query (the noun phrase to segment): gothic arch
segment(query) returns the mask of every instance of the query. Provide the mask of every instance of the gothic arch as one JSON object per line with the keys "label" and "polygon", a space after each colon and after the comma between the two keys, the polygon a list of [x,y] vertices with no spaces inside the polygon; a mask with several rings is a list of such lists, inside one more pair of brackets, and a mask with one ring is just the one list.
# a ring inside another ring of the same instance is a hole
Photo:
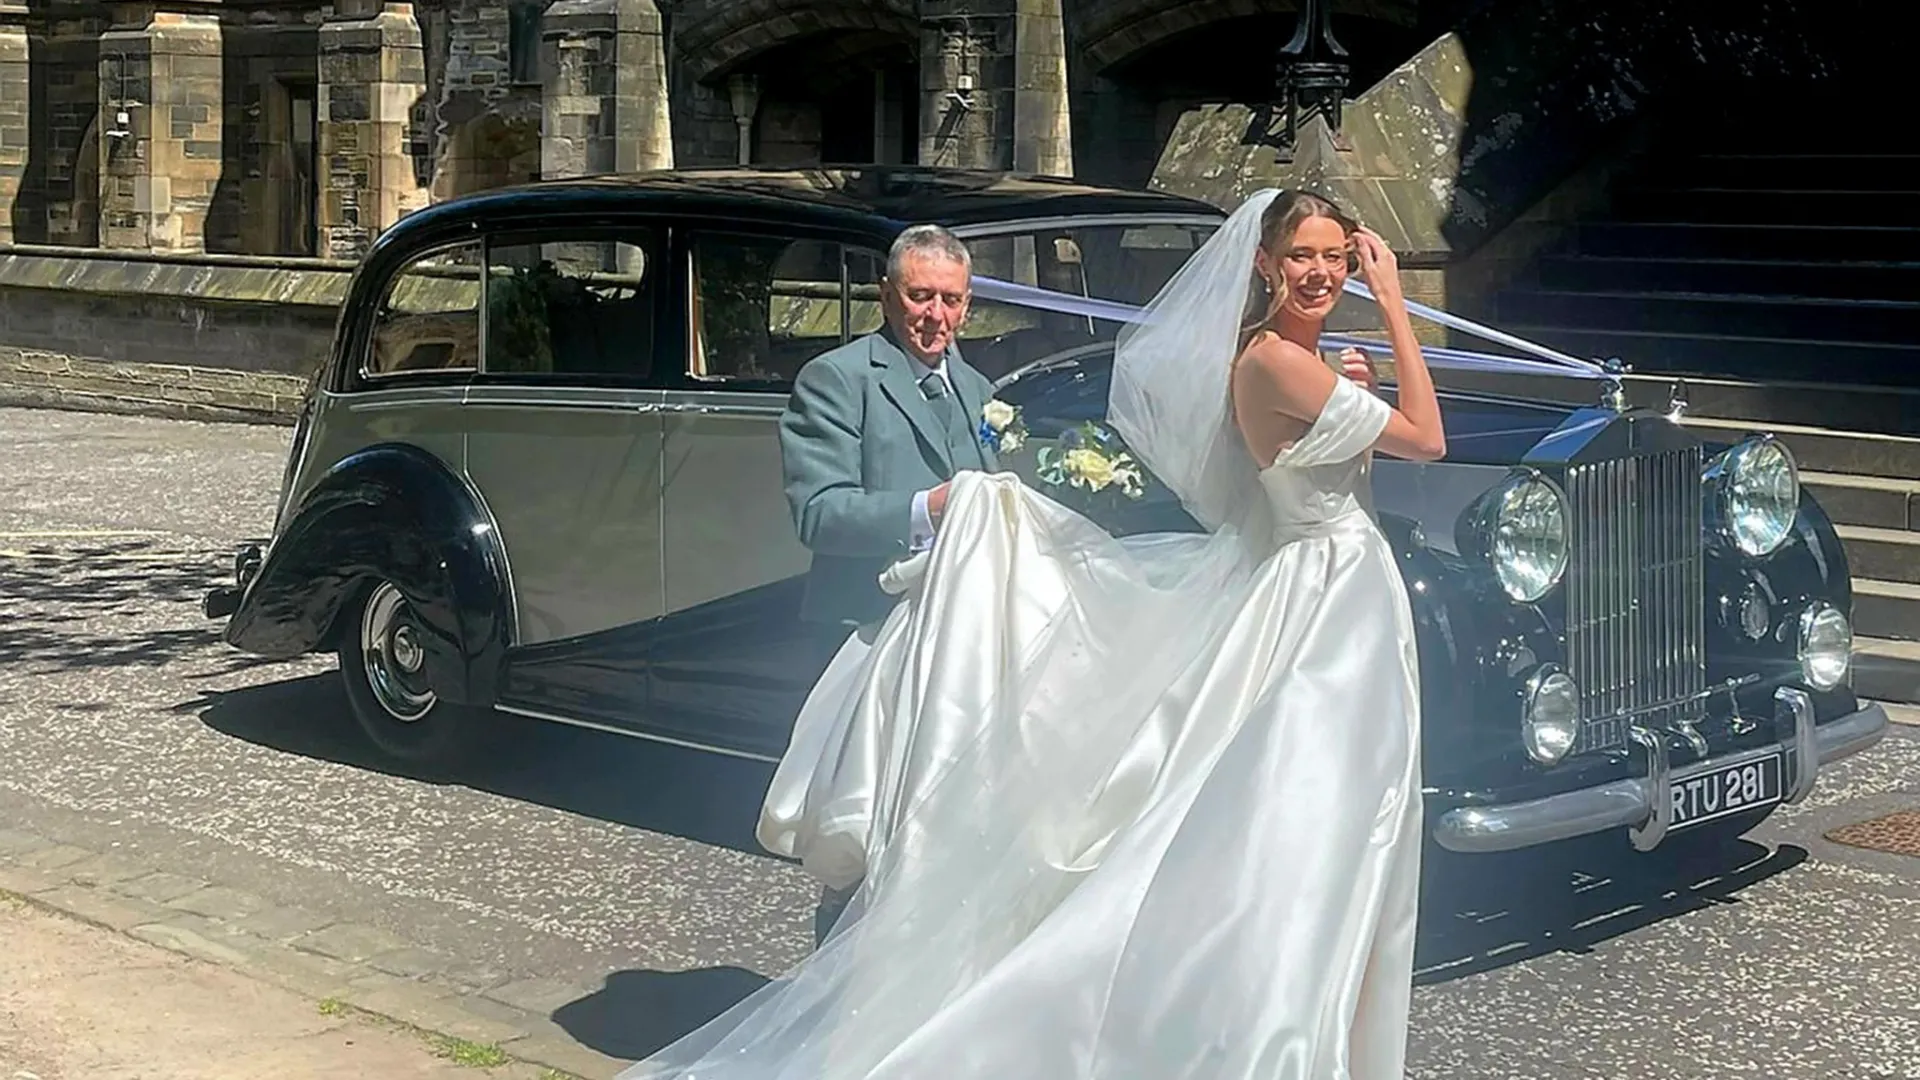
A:
{"label": "gothic arch", "polygon": [[99,243],[100,221],[99,117],[96,112],[83,135],[72,170],[69,198],[65,207],[61,208],[62,223],[53,229],[57,235],[49,238],[50,242],[85,247],[96,247]]}
{"label": "gothic arch", "polygon": [[906,40],[917,40],[919,27],[912,0],[815,0],[799,5],[790,0],[689,0],[677,10],[673,34],[675,51],[696,81],[711,82],[727,75],[760,53],[803,38],[827,32],[879,33]]}
{"label": "gothic arch", "polygon": [[[1094,74],[1120,67],[1179,34],[1222,20],[1258,14],[1284,14],[1298,11],[1297,0],[1089,0],[1067,6],[1068,16],[1082,50]],[[1333,0],[1333,13],[1375,19],[1398,26],[1413,27],[1418,17],[1418,0]]]}

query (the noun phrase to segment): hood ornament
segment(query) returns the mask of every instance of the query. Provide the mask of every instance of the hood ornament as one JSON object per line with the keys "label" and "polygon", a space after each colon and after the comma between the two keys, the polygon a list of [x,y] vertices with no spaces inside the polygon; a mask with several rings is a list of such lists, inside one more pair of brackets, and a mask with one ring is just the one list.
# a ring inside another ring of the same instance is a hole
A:
{"label": "hood ornament", "polygon": [[1616,412],[1626,412],[1629,407],[1623,381],[1624,376],[1632,369],[1615,356],[1603,362],[1602,367],[1606,383],[1601,394],[1601,405]]}
{"label": "hood ornament", "polygon": [[1683,378],[1676,378],[1670,389],[1667,410],[1667,419],[1678,424],[1689,405],[1687,385]]}

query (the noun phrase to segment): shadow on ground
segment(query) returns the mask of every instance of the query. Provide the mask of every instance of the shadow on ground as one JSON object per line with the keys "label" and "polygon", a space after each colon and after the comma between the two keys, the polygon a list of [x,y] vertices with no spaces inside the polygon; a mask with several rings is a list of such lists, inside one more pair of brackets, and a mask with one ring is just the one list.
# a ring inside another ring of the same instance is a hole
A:
{"label": "shadow on ground", "polygon": [[[1549,953],[1585,954],[1606,941],[1707,906],[1740,902],[1738,892],[1806,861],[1807,851],[1791,844],[1774,850],[1741,840],[1718,850],[1643,855],[1596,844],[1529,859],[1498,857],[1491,861],[1429,860],[1416,965],[1415,985],[1432,985],[1530,960]],[[645,1058],[727,1010],[767,983],[763,978],[735,967],[678,972],[622,971],[609,976],[603,989],[558,1009],[551,1018],[583,1045],[618,1059]]]}
{"label": "shadow on ground", "polygon": [[700,1027],[766,984],[766,979],[742,968],[726,967],[673,972],[623,971],[610,974],[601,990],[556,1009],[551,1019],[581,1044],[603,1054],[631,1061],[644,1058]]}
{"label": "shadow on ground", "polygon": [[1488,856],[1427,856],[1424,873],[1420,934],[1416,951],[1416,985],[1433,985],[1519,963],[1551,953],[1587,954],[1603,942],[1708,906],[1741,903],[1741,891],[1807,861],[1807,850],[1792,844],[1772,849],[1744,839],[1715,849],[1677,846],[1645,854],[1631,851],[1626,844],[1595,840],[1550,852]]}
{"label": "shadow on ground", "polygon": [[450,770],[413,770],[378,753],[355,726],[338,675],[329,673],[208,694],[175,707],[227,735],[281,751],[428,782],[457,784],[586,816],[765,857],[752,832],[772,770],[770,765],[533,720],[507,719],[504,737],[475,763]]}
{"label": "shadow on ground", "polygon": [[[219,644],[220,625],[201,616],[200,599],[224,569],[220,557],[208,552],[205,558],[153,550],[151,540],[133,539],[62,547],[32,546],[7,553],[0,567],[0,668],[25,675],[114,667],[161,665]],[[253,665],[253,661],[236,653],[218,660],[221,674]]]}

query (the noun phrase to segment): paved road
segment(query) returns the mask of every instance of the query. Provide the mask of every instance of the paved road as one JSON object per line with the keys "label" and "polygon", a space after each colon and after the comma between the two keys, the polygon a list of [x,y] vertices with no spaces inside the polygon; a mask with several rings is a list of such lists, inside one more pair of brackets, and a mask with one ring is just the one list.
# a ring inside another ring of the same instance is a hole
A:
{"label": "paved road", "polygon": [[[633,1057],[737,999],[805,951],[813,889],[797,871],[756,853],[750,830],[768,767],[567,729],[534,727],[512,759],[441,784],[382,767],[354,736],[328,660],[262,665],[225,649],[195,607],[204,588],[225,573],[231,543],[267,529],[283,460],[284,430],[0,409],[0,828],[16,827],[95,851],[114,851],[295,908],[353,920],[444,955],[467,984],[594,989],[601,1021],[568,1025],[572,1038],[613,1057]],[[1901,728],[1873,754],[1830,772],[1809,804],[1781,813],[1725,858],[1685,868],[1600,854],[1528,873],[1502,863],[1440,876],[1428,906],[1409,1072],[1417,1078],[1920,1078],[1920,860],[1868,853],[1822,839],[1828,829],[1920,803],[1920,728]]]}

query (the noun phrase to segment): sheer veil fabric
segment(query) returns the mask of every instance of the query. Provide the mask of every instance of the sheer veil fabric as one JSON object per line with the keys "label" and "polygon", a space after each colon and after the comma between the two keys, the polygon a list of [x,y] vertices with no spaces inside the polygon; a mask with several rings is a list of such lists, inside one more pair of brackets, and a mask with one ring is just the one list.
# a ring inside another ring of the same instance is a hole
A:
{"label": "sheer veil fabric", "polygon": [[1119,1080],[1397,1080],[1402,1075],[1420,845],[1418,690],[1411,617],[1394,559],[1366,511],[1364,462],[1389,413],[1381,400],[1343,381],[1307,433],[1266,470],[1255,468],[1232,425],[1227,384],[1261,214],[1274,192],[1245,203],[1148,308],[1145,325],[1119,342],[1110,416],[1133,450],[1210,531],[1119,539],[1008,475],[961,474],[932,552],[901,576],[902,601],[869,642],[854,640],[808,701],[768,799],[760,835],[828,881],[865,879],[839,926],[816,953],[721,1016],[621,1076],[697,1080]]}

